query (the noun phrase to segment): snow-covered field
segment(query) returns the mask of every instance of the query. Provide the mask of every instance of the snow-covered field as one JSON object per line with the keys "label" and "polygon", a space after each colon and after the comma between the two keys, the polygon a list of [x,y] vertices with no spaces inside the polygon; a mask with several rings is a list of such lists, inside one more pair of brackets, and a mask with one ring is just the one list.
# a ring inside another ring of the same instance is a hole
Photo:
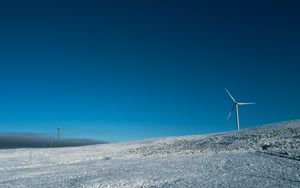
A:
{"label": "snow-covered field", "polygon": [[65,148],[27,149],[14,149],[0,150],[0,188],[11,187],[52,187],[56,188],[77,187],[87,188],[92,187],[102,188],[106,187],[151,188],[159,187],[163,188],[176,187],[265,187],[300,187],[300,120],[284,122],[256,128],[217,134],[161,138],[124,143]]}

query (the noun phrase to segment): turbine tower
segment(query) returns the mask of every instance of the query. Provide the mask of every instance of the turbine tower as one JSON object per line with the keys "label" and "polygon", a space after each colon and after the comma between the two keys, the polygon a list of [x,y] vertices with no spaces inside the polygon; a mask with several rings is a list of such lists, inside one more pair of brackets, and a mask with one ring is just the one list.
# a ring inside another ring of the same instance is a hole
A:
{"label": "turbine tower", "polygon": [[225,87],[225,89],[230,98],[232,99],[233,103],[234,103],[232,108],[227,118],[227,120],[229,119],[233,111],[236,110],[236,129],[239,130],[239,106],[242,106],[254,104],[256,103],[242,103],[237,101]]}
{"label": "turbine tower", "polygon": [[57,130],[57,134],[56,147],[59,147],[60,141],[60,129],[62,128],[58,127]]}

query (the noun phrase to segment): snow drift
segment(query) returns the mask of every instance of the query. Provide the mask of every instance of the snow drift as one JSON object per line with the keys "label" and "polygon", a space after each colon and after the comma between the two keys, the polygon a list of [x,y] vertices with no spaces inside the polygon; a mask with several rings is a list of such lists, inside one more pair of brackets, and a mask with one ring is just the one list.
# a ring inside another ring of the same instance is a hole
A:
{"label": "snow drift", "polygon": [[84,188],[93,187],[103,188],[108,187],[148,188],[189,187],[300,187],[300,120],[283,122],[255,128],[216,134],[161,138],[123,143],[64,148],[22,149],[0,150],[0,187],[80,187]]}

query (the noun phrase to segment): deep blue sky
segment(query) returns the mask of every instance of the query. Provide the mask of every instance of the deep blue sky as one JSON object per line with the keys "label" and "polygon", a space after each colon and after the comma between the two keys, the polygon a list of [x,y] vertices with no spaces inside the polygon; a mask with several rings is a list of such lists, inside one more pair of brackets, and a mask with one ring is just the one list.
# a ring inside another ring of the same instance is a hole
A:
{"label": "deep blue sky", "polygon": [[244,128],[266,123],[300,118],[300,6],[294,1],[208,1],[154,1],[61,1],[18,1],[8,0],[0,2],[0,132],[17,131],[55,133],[55,128],[60,125],[64,137],[78,137],[95,138],[110,141],[119,141],[161,136],[196,134],[231,130],[235,128],[234,115],[228,122],[226,118],[232,104],[224,90],[225,86],[239,99],[244,102],[257,102],[256,106],[250,106],[240,109],[241,127]]}

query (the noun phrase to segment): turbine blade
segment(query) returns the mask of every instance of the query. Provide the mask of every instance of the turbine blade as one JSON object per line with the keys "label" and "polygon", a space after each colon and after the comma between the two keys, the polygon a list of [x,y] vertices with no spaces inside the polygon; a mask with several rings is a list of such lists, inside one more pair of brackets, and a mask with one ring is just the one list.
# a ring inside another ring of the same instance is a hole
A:
{"label": "turbine blade", "polygon": [[257,103],[239,103],[237,104],[241,106],[246,105],[250,105],[255,104]]}
{"label": "turbine blade", "polygon": [[234,104],[227,118],[227,121],[229,119],[231,115],[235,108],[235,106]]}
{"label": "turbine blade", "polygon": [[233,101],[234,103],[238,103],[236,101],[229,91],[225,88],[225,89],[227,93]]}

